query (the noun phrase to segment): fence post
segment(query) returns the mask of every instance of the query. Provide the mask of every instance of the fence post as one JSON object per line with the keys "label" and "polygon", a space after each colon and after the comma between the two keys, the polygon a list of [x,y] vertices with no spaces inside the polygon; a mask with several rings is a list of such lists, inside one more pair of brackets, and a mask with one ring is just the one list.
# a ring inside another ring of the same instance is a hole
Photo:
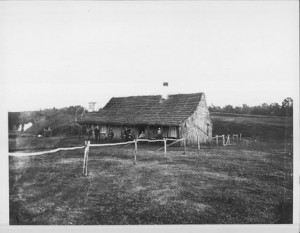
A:
{"label": "fence post", "polygon": [[218,148],[218,135],[216,135],[216,144]]}
{"label": "fence post", "polygon": [[200,142],[199,135],[197,138],[198,150],[200,150]]}
{"label": "fence post", "polygon": [[162,139],[164,140],[164,152],[166,158],[167,148],[167,142],[166,138]]}
{"label": "fence post", "polygon": [[88,159],[89,151],[90,141],[88,141],[87,150],[86,164],[86,177],[88,174]]}
{"label": "fence post", "polygon": [[222,138],[223,142],[223,146],[225,146],[225,135],[223,133]]}
{"label": "fence post", "polygon": [[86,160],[87,146],[87,141],[85,141],[85,148],[84,152],[83,165],[83,175],[85,175],[85,168]]}
{"label": "fence post", "polygon": [[186,154],[186,139],[184,137],[184,154]]}
{"label": "fence post", "polygon": [[87,143],[85,140],[85,148],[84,152],[83,165],[83,176],[85,173],[85,163],[86,153],[86,149]]}
{"label": "fence post", "polygon": [[85,141],[85,147],[86,145],[84,153],[83,169],[83,175],[87,176],[87,171],[88,157],[89,149],[90,141]]}
{"label": "fence post", "polygon": [[242,141],[242,134],[240,132],[240,141]]}
{"label": "fence post", "polygon": [[135,145],[134,158],[134,165],[136,165],[137,149],[137,139],[133,140],[135,141]]}

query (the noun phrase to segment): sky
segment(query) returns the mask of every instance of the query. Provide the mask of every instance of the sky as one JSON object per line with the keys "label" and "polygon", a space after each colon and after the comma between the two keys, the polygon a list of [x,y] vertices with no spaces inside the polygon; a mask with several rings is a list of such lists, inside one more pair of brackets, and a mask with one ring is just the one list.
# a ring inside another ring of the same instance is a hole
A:
{"label": "sky", "polygon": [[235,106],[246,104],[252,106],[264,103],[281,103],[285,97],[292,97],[297,102],[299,89],[299,13],[298,1],[229,1],[149,2],[145,1],[113,2],[92,1],[88,2],[71,1],[37,2],[0,2],[0,69],[1,103],[7,111],[36,110],[55,107],[59,108],[74,105],[88,106],[88,102],[93,101],[97,102],[97,107],[103,107],[111,97],[161,94],[163,81],[169,83],[168,94],[205,92],[208,105],[224,106],[228,104]]}

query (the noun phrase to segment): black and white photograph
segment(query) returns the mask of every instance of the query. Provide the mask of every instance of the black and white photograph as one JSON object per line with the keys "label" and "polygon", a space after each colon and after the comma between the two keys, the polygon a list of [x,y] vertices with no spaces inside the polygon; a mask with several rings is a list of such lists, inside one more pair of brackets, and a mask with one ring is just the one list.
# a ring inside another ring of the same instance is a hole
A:
{"label": "black and white photograph", "polygon": [[41,227],[45,226],[84,227],[92,226],[94,230],[112,230],[102,227],[120,227],[128,231],[191,232],[208,231],[214,226],[218,232],[262,232],[299,232],[299,5],[297,1],[58,1],[0,1],[0,45],[1,153],[1,193],[0,228],[9,232],[18,227]]}

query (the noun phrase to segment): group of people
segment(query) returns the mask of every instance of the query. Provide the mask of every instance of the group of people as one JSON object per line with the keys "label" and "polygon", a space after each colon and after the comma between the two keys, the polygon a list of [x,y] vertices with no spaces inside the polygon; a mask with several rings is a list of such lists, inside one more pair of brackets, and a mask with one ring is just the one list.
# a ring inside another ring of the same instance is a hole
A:
{"label": "group of people", "polygon": [[[162,139],[163,137],[161,128],[158,128],[157,132],[156,139]],[[143,139],[147,137],[146,136],[144,132],[145,131],[141,131],[140,135],[138,137],[139,139]]]}
{"label": "group of people", "polygon": [[128,141],[130,141],[134,139],[134,134],[132,133],[130,128],[125,128],[124,132],[125,138],[126,143]]}
{"label": "group of people", "polygon": [[[97,125],[94,129],[90,128],[87,129],[88,138],[90,138],[91,137],[91,133],[92,134],[92,138],[94,138],[96,143],[99,142],[100,142],[100,131],[98,126]],[[112,141],[114,137],[114,133],[111,128],[110,130],[109,128],[108,137],[109,141]]]}
{"label": "group of people", "polygon": [[[88,139],[90,139],[90,137],[94,139],[96,143],[99,142],[100,142],[100,133],[99,126],[97,126],[93,129],[94,128],[87,128],[87,131]],[[135,133],[131,131],[131,129],[126,127],[123,133],[125,137],[125,141],[127,142],[128,141],[134,140],[135,136]],[[107,135],[107,137],[110,142],[113,141],[114,137],[114,133],[112,129],[109,129],[109,131]],[[156,139],[162,139],[163,137],[162,129],[160,128],[158,128],[157,132]],[[147,138],[143,130],[138,136],[139,139]]]}
{"label": "group of people", "polygon": [[43,131],[43,137],[52,137],[52,128],[51,130],[50,125],[48,128],[44,128]]}

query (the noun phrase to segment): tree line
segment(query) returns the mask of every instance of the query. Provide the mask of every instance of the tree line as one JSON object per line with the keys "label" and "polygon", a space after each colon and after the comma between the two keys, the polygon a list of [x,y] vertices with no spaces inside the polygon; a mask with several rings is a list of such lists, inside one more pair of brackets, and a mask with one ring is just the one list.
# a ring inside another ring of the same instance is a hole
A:
{"label": "tree line", "polygon": [[293,102],[292,98],[288,97],[282,101],[281,105],[277,103],[272,103],[270,104],[264,103],[260,105],[256,106],[248,106],[247,104],[243,104],[242,107],[234,107],[231,105],[227,105],[223,107],[213,105],[209,106],[209,111],[212,112],[230,113],[241,114],[261,115],[278,116],[285,116],[289,117],[293,116]]}
{"label": "tree line", "polygon": [[36,119],[41,119],[41,117],[51,118],[54,119],[59,117],[63,117],[67,115],[69,115],[75,118],[75,115],[81,114],[84,110],[83,106],[78,105],[76,106],[71,106],[59,109],[54,107],[55,108],[50,108],[41,110],[33,111],[13,112],[9,112],[8,115],[8,122],[9,130],[13,130],[14,126],[17,127],[23,123],[31,122],[35,122]]}
{"label": "tree line", "polygon": [[[292,98],[288,97],[283,100],[281,104],[276,103],[268,104],[264,103],[260,105],[256,106],[248,106],[247,104],[243,104],[242,107],[234,107],[231,105],[227,105],[223,107],[211,105],[209,108],[210,112],[232,113],[239,114],[265,115],[276,116],[289,116],[287,117],[293,116],[293,102]],[[45,109],[37,111],[17,112],[8,112],[8,119],[9,129],[12,130],[13,126],[22,124],[23,120],[27,121],[29,117],[33,122],[36,117],[44,115],[48,116],[60,114],[66,114],[74,116],[74,118],[76,114],[78,116],[83,113],[85,108],[82,106],[78,105],[76,106],[72,106],[59,109],[55,108]]]}

